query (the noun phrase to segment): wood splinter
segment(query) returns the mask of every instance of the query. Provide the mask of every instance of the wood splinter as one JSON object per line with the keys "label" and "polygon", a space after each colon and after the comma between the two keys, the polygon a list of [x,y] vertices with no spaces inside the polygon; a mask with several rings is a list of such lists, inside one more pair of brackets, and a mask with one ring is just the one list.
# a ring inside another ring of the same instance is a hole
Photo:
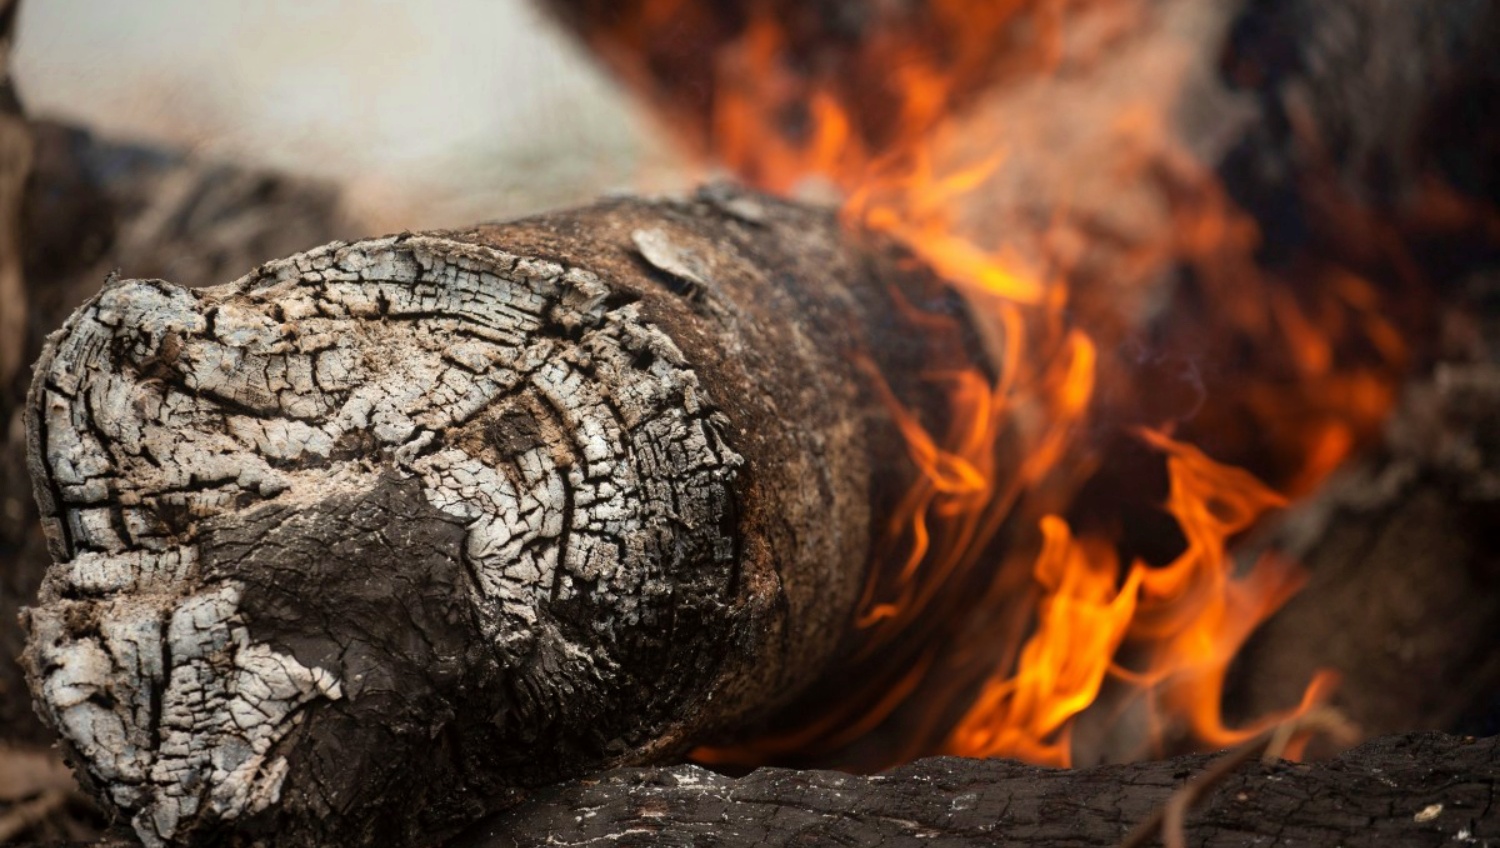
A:
{"label": "wood splinter", "polygon": [[87,786],[150,846],[274,838],[278,845],[431,844],[534,787],[605,766],[658,760],[791,696],[825,664],[852,612],[870,555],[872,502],[903,473],[883,466],[903,450],[894,422],[854,360],[866,355],[886,374],[920,374],[922,346],[891,342],[895,295],[961,315],[950,294],[884,248],[841,230],[831,214],[715,188],[683,203],[622,200],[511,224],[334,244],[267,265],[229,285],[195,290],[160,281],[116,281],[80,309],[48,343],[29,400],[29,459],[55,564],[27,621],[31,639],[24,659],[41,714],[56,728]]}

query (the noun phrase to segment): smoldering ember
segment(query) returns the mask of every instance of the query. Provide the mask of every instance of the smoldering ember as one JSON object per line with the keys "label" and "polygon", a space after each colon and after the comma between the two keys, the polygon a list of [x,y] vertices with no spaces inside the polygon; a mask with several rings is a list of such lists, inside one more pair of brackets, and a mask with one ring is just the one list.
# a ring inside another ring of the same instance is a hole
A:
{"label": "smoldering ember", "polygon": [[[618,196],[504,223],[376,236],[341,207],[336,186],[115,140],[25,114],[8,78],[0,123],[0,411],[8,425],[0,461],[0,842],[174,845],[988,845],[1500,845],[1500,136],[1490,118],[1500,100],[1500,2],[1369,0],[911,0],[550,0],[540,5],[716,178],[679,197]],[[0,0],[0,68],[9,55],[19,2]]]}

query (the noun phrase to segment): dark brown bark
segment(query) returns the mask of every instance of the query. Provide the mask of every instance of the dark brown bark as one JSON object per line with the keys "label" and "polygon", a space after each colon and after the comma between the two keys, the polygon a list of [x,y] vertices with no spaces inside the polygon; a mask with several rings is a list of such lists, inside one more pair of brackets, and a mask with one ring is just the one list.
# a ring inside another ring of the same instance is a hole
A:
{"label": "dark brown bark", "polygon": [[[19,0],[5,0],[0,3],[0,424],[9,425],[26,381],[18,379],[31,352],[23,344],[29,303],[22,276],[20,202],[30,169],[31,140],[9,74],[9,59]],[[17,607],[13,599],[30,581],[34,591],[47,560],[37,557],[35,568],[0,567],[0,728],[0,737],[11,735],[10,727],[35,728],[21,677],[13,659],[19,652],[22,635],[13,623]],[[11,554],[11,540],[22,538],[35,520],[21,452],[0,452],[0,553]],[[33,580],[29,581],[18,571],[28,571]],[[10,389],[16,384],[23,387],[18,394]]]}
{"label": "dark brown bark", "polygon": [[[927,759],[875,776],[769,768],[735,779],[690,766],[617,770],[541,791],[520,807],[497,816],[451,844],[455,848],[520,848],[524,846],[716,846],[730,848],[767,845],[954,846],[1114,846],[1212,760],[1196,755],[1161,761],[1055,771],[1003,760]],[[1186,821],[1187,844],[1198,846],[1287,845],[1403,846],[1480,845],[1500,839],[1500,738],[1479,739],[1421,734],[1378,739],[1326,763],[1249,765],[1225,780]]]}
{"label": "dark brown bark", "polygon": [[9,59],[19,7],[19,0],[0,0],[0,385],[8,385],[25,363],[23,340],[27,306],[22,273],[21,206],[32,158],[31,142],[20,103],[9,73]]}

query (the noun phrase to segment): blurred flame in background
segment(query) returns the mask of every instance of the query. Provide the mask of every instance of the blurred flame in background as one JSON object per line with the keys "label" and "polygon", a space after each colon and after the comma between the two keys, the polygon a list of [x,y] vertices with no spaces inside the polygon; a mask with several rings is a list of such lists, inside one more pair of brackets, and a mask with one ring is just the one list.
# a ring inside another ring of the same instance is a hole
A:
{"label": "blurred flame in background", "polygon": [[[946,417],[906,409],[870,367],[920,472],[893,512],[864,592],[842,697],[807,707],[745,744],[696,752],[706,762],[818,761],[869,769],[932,753],[1015,757],[1059,767],[1124,751],[1131,755],[1230,745],[1327,697],[1331,674],[1311,681],[1301,704],[1233,729],[1221,717],[1226,671],[1249,634],[1302,586],[1297,566],[1269,556],[1242,571],[1229,552],[1230,543],[1263,515],[1312,489],[1377,428],[1391,406],[1406,350],[1374,286],[1347,268],[1309,260],[1284,280],[1259,267],[1257,224],[1234,206],[1214,173],[1173,140],[1167,95],[1120,100],[1090,114],[1098,133],[1112,144],[1109,161],[1066,160],[1059,183],[1091,169],[1164,198],[1165,216],[1122,239],[1088,226],[1064,201],[1029,223],[984,214],[1008,157],[1025,151],[1027,127],[1007,124],[982,102],[985,93],[1088,65],[1068,37],[1100,25],[1114,34],[1136,31],[1151,9],[1127,0],[936,0],[858,4],[687,0],[573,1],[579,26],[593,47],[689,144],[751,185],[780,194],[832,187],[846,222],[897,240],[961,292],[989,355],[986,368],[974,365],[941,341],[963,331],[953,319],[909,305],[909,323],[933,339],[935,368],[923,378],[945,392]],[[1179,541],[1171,557],[1121,556],[1129,519],[1097,510],[1079,525],[1069,515],[1123,433],[1164,463],[1164,488],[1144,482],[1122,496],[1138,514],[1160,487]],[[1079,749],[1072,732],[1093,711],[1117,738],[1138,725],[1142,737]],[[1190,409],[1153,402],[1186,391]],[[1214,460],[1195,441],[1260,475]]]}

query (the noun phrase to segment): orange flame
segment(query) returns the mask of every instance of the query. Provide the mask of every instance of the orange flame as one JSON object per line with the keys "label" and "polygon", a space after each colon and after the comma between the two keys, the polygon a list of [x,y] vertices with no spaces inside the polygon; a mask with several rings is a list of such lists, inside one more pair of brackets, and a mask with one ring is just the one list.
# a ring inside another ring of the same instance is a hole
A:
{"label": "orange flame", "polygon": [[[1303,584],[1295,565],[1269,557],[1240,574],[1228,549],[1234,538],[1286,499],[1247,472],[1213,460],[1183,439],[1207,439],[1235,458],[1256,463],[1288,495],[1308,492],[1374,431],[1390,406],[1404,347],[1373,286],[1346,269],[1315,266],[1293,287],[1267,274],[1254,259],[1260,237],[1252,220],[1234,207],[1210,170],[1172,143],[1161,106],[1124,101],[1102,126],[1118,140],[1115,179],[1158,185],[1168,210],[1161,224],[1133,238],[1102,270],[1076,268],[1091,240],[1062,208],[1024,246],[960,220],[965,206],[983,198],[1009,157],[993,148],[969,157],[955,138],[1009,139],[1017,127],[979,125],[962,107],[998,81],[1046,71],[1064,61],[1068,15],[1099,9],[1126,21],[1140,10],[1130,0],[929,0],[894,13],[875,3],[854,46],[823,49],[798,28],[812,13],[790,0],[746,0],[722,5],[675,0],[638,0],[610,5],[607,26],[590,31],[595,46],[710,156],[761,189],[788,193],[815,179],[842,192],[844,221],[901,242],[964,295],[990,356],[986,367],[950,363],[924,376],[948,398],[947,415],[925,417],[903,405],[868,362],[864,368],[906,439],[915,481],[896,506],[876,548],[892,560],[874,563],[855,619],[859,639],[851,661],[868,671],[868,689],[743,746],[699,750],[702,760],[750,763],[846,747],[913,704],[921,705],[894,751],[862,760],[873,767],[926,752],[1013,756],[1062,767],[1073,762],[1072,729],[1108,684],[1124,686],[1149,707],[1154,747],[1174,733],[1203,748],[1235,744],[1272,721],[1308,710],[1329,693],[1331,677],[1313,680],[1302,704],[1245,728],[1226,728],[1221,709],[1227,667],[1251,632]],[[1099,466],[1097,430],[1146,420],[1137,436],[1165,457],[1168,491],[1165,506],[1186,542],[1168,564],[1122,563],[1114,540],[1095,531],[1079,535],[1064,517],[1080,487]],[[1189,269],[1196,311],[1167,326],[1165,349],[1183,352],[1190,369],[1236,363],[1243,344],[1258,350],[1254,365],[1206,387],[1190,416],[1136,410],[1154,395],[1150,377],[1122,350],[1140,316],[1172,268]],[[944,319],[910,312],[912,325],[942,337]],[[1056,243],[1085,242],[1083,251],[1045,248]]]}

